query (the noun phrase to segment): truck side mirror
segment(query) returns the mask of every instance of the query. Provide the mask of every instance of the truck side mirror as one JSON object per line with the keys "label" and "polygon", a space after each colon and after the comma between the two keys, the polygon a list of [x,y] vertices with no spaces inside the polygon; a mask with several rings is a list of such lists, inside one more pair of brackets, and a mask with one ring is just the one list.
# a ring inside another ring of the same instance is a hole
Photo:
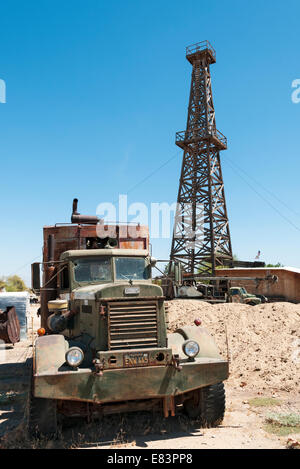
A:
{"label": "truck side mirror", "polygon": [[36,291],[40,291],[40,263],[33,263],[31,266],[31,276],[32,290]]}
{"label": "truck side mirror", "polygon": [[150,258],[150,263],[151,267],[155,267],[156,263],[157,263],[157,259],[153,257]]}

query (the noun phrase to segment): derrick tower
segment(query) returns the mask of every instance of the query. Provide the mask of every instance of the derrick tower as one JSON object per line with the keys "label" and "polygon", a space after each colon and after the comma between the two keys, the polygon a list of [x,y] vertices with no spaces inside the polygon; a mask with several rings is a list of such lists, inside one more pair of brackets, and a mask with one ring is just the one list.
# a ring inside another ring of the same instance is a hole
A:
{"label": "derrick tower", "polygon": [[233,262],[231,243],[220,158],[220,151],[227,149],[227,138],[216,129],[215,112],[214,108],[211,83],[210,65],[216,63],[216,55],[215,51],[208,41],[204,41],[186,48],[186,57],[193,67],[192,72],[191,84],[186,131],[176,133],[176,145],[184,150],[180,180],[170,259],[181,262],[185,271],[191,274],[205,274],[215,275],[216,266],[225,265],[232,266]]}

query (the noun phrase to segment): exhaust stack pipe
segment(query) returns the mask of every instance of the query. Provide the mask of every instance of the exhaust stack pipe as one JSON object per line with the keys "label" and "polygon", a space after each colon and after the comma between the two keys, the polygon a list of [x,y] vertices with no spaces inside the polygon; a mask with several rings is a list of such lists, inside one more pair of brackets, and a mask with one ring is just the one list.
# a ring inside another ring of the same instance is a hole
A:
{"label": "exhaust stack pipe", "polygon": [[85,215],[81,215],[77,210],[78,206],[78,199],[74,197],[73,201],[72,214],[71,219],[71,223],[78,224],[87,224],[96,225],[100,222],[104,222],[102,220],[96,216]]}
{"label": "exhaust stack pipe", "polygon": [[77,210],[78,206],[78,200],[79,199],[75,198],[73,200],[72,215],[77,215],[79,214]]}

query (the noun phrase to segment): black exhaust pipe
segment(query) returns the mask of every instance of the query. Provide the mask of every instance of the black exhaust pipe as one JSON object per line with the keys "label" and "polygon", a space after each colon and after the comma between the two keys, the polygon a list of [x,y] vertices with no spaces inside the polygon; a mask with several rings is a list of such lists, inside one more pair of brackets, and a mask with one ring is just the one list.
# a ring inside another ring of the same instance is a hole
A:
{"label": "black exhaust pipe", "polygon": [[78,199],[76,198],[74,199],[73,200],[73,205],[72,210],[71,223],[78,224],[85,224],[96,225],[100,222],[103,220],[101,219],[96,216],[85,215],[81,215],[77,210],[78,206]]}
{"label": "black exhaust pipe", "polygon": [[72,215],[77,215],[79,214],[77,210],[78,206],[78,200],[79,199],[75,198],[73,200]]}
{"label": "black exhaust pipe", "polygon": [[53,234],[49,234],[47,242],[48,254],[47,258],[48,262],[54,262],[55,252],[55,238]]}

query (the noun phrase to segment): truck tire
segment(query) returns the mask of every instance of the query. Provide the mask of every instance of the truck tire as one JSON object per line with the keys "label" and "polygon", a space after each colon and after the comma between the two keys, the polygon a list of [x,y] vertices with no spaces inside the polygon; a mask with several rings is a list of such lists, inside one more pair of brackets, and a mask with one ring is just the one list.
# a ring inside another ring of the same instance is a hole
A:
{"label": "truck tire", "polygon": [[225,411],[225,391],[223,382],[203,388],[199,389],[194,393],[192,398],[184,402],[184,410],[191,419],[200,419],[201,426],[206,428],[218,426],[223,420]]}
{"label": "truck tire", "polygon": [[256,306],[257,304],[257,303],[253,301],[254,302],[250,301],[249,304],[251,306]]}
{"label": "truck tire", "polygon": [[29,412],[29,432],[31,437],[41,438],[42,437],[55,438],[57,435],[57,406],[56,401],[51,399],[37,398],[31,396],[31,400]]}

